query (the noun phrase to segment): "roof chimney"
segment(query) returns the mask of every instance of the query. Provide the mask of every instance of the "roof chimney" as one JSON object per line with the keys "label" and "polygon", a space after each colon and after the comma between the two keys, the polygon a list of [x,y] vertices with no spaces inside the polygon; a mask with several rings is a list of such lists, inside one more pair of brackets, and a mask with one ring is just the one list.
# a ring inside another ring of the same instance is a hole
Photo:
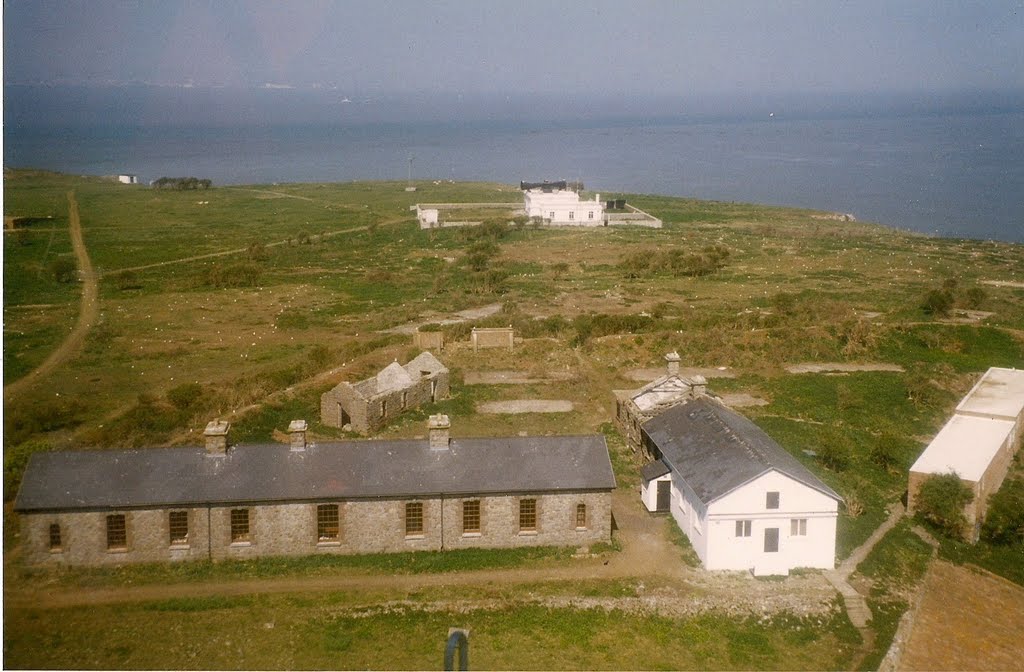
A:
{"label": "roof chimney", "polygon": [[208,455],[213,456],[223,456],[227,453],[228,439],[228,434],[230,427],[230,422],[217,419],[208,423],[204,432],[206,450]]}
{"label": "roof chimney", "polygon": [[431,450],[448,450],[450,441],[450,422],[448,416],[443,414],[429,416],[428,428],[429,446]]}
{"label": "roof chimney", "polygon": [[697,375],[690,379],[691,397],[693,398],[697,398],[706,394],[706,390],[707,382],[704,376],[700,375]]}
{"label": "roof chimney", "polygon": [[664,358],[667,363],[667,371],[668,375],[679,375],[679,369],[680,355],[674,351],[673,352],[667,353]]}
{"label": "roof chimney", "polygon": [[290,440],[290,445],[291,451],[305,451],[306,443],[307,421],[299,419],[291,421],[288,428]]}

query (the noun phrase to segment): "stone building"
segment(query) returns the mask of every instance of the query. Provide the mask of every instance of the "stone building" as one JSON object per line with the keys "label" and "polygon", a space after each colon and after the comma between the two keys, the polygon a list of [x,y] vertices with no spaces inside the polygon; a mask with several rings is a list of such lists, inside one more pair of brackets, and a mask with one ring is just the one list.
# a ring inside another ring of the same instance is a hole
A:
{"label": "stone building", "polygon": [[321,422],[327,426],[343,428],[348,425],[352,431],[365,434],[378,430],[406,410],[447,397],[450,391],[448,370],[438,359],[428,352],[423,352],[403,367],[394,361],[375,376],[356,383],[343,382],[321,396]]}
{"label": "stone building", "polygon": [[988,498],[1000,488],[1015,454],[1019,450],[1024,429],[1024,371],[994,367],[989,369],[958,405],[953,416],[943,427],[911,467],[908,482],[908,513],[914,514],[921,485],[929,476],[954,472],[970,489],[973,495],[964,512],[968,523],[964,536],[970,542],[976,542],[987,510]]}
{"label": "stone building", "polygon": [[643,449],[643,443],[641,439],[641,426],[647,421],[674,406],[705,394],[707,383],[703,376],[685,378],[679,375],[680,356],[675,351],[665,355],[668,370],[665,375],[636,390],[630,391],[615,391],[616,399],[616,422],[626,438],[628,445],[635,451]]}
{"label": "stone building", "polygon": [[31,564],[90,565],[316,554],[344,554],[555,545],[582,546],[611,539],[611,492],[616,485],[604,439],[601,435],[452,439],[447,416],[431,416],[428,439],[307,443],[305,421],[290,424],[291,444],[230,446],[227,422],[212,422],[206,429],[206,447],[36,453],[30,460],[15,505],[23,526],[23,557]]}

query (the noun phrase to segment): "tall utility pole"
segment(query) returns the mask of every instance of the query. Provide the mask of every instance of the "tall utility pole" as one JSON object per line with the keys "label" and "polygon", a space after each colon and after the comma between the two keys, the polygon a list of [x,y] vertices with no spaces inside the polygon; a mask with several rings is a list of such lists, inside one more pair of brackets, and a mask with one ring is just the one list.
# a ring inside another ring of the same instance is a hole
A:
{"label": "tall utility pole", "polygon": [[408,157],[408,165],[407,186],[405,190],[406,192],[416,191],[416,187],[412,184],[411,174],[412,166],[415,156],[411,154]]}

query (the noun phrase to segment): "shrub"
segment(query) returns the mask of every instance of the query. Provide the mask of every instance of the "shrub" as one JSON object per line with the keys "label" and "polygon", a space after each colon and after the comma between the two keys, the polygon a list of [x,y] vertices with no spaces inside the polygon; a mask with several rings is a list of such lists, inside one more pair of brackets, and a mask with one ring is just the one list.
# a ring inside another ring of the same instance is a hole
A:
{"label": "shrub", "polygon": [[252,242],[247,249],[247,256],[250,261],[263,261],[269,259],[269,254],[265,244],[258,242]]}
{"label": "shrub", "polygon": [[177,386],[169,390],[166,395],[169,402],[177,409],[184,412],[189,412],[195,410],[201,403],[204,391],[202,386],[197,383],[187,383]]}
{"label": "shrub", "polygon": [[73,258],[66,256],[60,256],[51,261],[49,268],[56,282],[61,283],[68,283],[73,281],[76,277],[77,265]]}
{"label": "shrub", "polygon": [[988,294],[983,288],[977,287],[972,287],[965,292],[963,296],[963,304],[969,309],[976,310],[981,308],[986,302],[988,298]]}
{"label": "shrub", "polygon": [[206,274],[206,284],[221,288],[232,287],[247,287],[256,285],[262,273],[262,269],[256,262],[244,261],[225,265],[217,264],[208,270]]}
{"label": "shrub", "polygon": [[870,449],[869,456],[872,462],[889,471],[894,470],[902,466],[902,456],[898,445],[899,439],[889,432],[885,432],[877,439]]}
{"label": "shrub", "polygon": [[954,302],[951,292],[944,290],[930,290],[921,304],[921,308],[926,314],[936,316],[945,316],[949,314]]}
{"label": "shrub", "polygon": [[843,471],[849,466],[851,454],[851,450],[847,441],[835,435],[830,435],[817,452],[818,459],[827,467],[835,471]]}
{"label": "shrub", "polygon": [[999,490],[989,498],[986,518],[982,527],[982,537],[991,543],[999,545],[1008,545],[1024,543],[1024,479],[1007,480]]}
{"label": "shrub", "polygon": [[128,270],[123,270],[113,275],[113,280],[117,288],[122,291],[141,288],[142,284],[139,280],[138,276],[134,271]]}
{"label": "shrub", "polygon": [[921,484],[916,503],[917,517],[948,537],[962,537],[967,524],[964,508],[974,497],[971,491],[954,472],[953,474],[931,475]]}

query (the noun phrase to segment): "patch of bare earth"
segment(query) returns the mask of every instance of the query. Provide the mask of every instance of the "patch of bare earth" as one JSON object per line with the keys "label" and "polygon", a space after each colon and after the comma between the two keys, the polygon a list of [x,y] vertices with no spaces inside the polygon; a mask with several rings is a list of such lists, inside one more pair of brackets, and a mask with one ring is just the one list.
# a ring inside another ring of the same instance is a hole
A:
{"label": "patch of bare earth", "polygon": [[898,664],[899,670],[1006,670],[1021,669],[1024,662],[1024,641],[1021,637],[1021,626],[1024,622],[1024,589],[1004,579],[941,561],[934,561],[923,586],[924,594],[906,648]]}
{"label": "patch of bare earth", "polygon": [[731,407],[765,406],[769,404],[767,400],[744,393],[727,393],[720,395],[722,402]]}
{"label": "patch of bare earth", "polygon": [[858,364],[852,364],[830,362],[826,363],[805,363],[787,366],[786,371],[790,373],[818,373],[880,371],[899,372],[903,372],[904,368],[900,365],[884,363]]}
{"label": "patch of bare earth", "polygon": [[981,283],[982,284],[998,287],[1024,288],[1024,282],[1010,281],[988,280],[982,280]]}
{"label": "patch of bare earth", "polygon": [[574,407],[573,402],[566,400],[520,400],[485,402],[478,404],[476,409],[478,413],[501,414],[546,413],[560,413],[571,412]]}
{"label": "patch of bare earth", "polygon": [[523,384],[535,384],[556,381],[565,381],[574,379],[574,375],[569,372],[553,372],[543,377],[532,376],[529,372],[519,371],[471,371],[464,374],[464,384],[469,385]]}
{"label": "patch of bare earth", "polygon": [[501,310],[501,304],[494,303],[477,308],[460,311],[450,316],[446,316],[436,313],[425,313],[419,320],[385,330],[381,333],[413,334],[423,325],[434,323],[445,325],[455,324],[471,320],[481,319],[495,314]]}

